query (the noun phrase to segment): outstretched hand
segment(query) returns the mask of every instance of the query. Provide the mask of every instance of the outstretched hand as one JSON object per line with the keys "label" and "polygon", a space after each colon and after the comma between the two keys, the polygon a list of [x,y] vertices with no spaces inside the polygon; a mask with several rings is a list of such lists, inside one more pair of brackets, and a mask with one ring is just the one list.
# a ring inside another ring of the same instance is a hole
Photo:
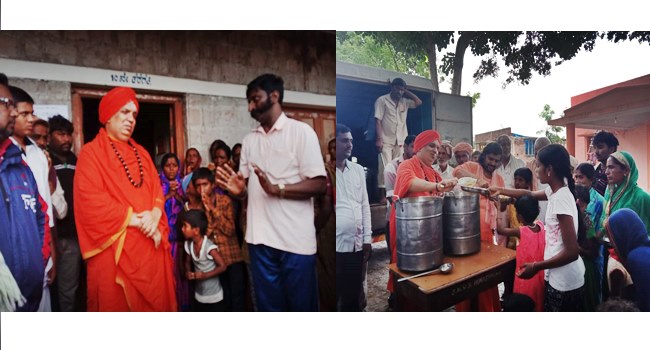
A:
{"label": "outstretched hand", "polygon": [[440,182],[438,182],[444,186],[440,192],[445,192],[452,191],[457,184],[459,182],[455,179],[446,179],[448,180],[443,180]]}
{"label": "outstretched hand", "polygon": [[216,180],[218,185],[225,189],[234,196],[239,196],[245,191],[246,187],[246,183],[244,178],[241,172],[236,172],[227,164],[222,165],[224,166],[216,168]]}
{"label": "outstretched hand", "polygon": [[501,190],[503,190],[499,187],[493,186],[488,188],[491,197],[495,197],[501,194]]}
{"label": "outstretched hand", "polygon": [[270,195],[274,195],[275,193],[275,188],[274,184],[272,184],[268,178],[268,177],[264,171],[259,168],[256,164],[252,164],[253,169],[259,180],[261,186],[266,193]]}

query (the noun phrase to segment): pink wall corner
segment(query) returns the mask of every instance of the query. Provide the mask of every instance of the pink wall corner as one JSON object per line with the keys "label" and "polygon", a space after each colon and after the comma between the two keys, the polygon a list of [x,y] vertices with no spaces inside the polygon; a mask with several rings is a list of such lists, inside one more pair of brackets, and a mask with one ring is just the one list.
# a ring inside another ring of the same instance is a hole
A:
{"label": "pink wall corner", "polygon": [[650,175],[648,167],[650,159],[650,146],[649,142],[650,134],[650,122],[648,122],[632,129],[624,131],[618,131],[614,133],[618,139],[620,144],[618,149],[626,151],[630,153],[634,159],[639,172],[639,176],[638,185],[646,190],[648,190],[650,182]]}
{"label": "pink wall corner", "polygon": [[589,143],[589,139],[583,135],[593,135],[596,131],[591,129],[587,129],[575,128],[575,156],[579,163],[589,161],[588,156]]}
{"label": "pink wall corner", "polygon": [[[650,186],[650,169],[648,165],[650,164],[650,121],[632,129],[623,131],[613,131],[620,143],[618,150],[628,151],[634,159],[639,172],[639,176],[638,185],[648,191]],[[585,135],[592,135],[597,131],[592,129],[587,129],[575,128],[575,156],[579,163],[589,161],[587,152],[589,148],[588,139]]]}

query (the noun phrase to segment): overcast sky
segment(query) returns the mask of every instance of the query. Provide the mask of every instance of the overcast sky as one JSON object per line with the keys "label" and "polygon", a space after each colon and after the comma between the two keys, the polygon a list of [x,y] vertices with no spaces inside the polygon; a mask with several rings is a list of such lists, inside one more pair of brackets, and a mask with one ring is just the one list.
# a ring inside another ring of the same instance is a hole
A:
{"label": "overcast sky", "polygon": [[[545,127],[545,123],[538,115],[548,103],[555,112],[556,119],[566,109],[570,107],[570,97],[602,87],[638,77],[650,73],[650,45],[636,42],[620,42],[616,44],[605,40],[598,40],[592,52],[581,51],[572,59],[552,68],[550,75],[545,77],[535,74],[527,86],[513,83],[502,89],[502,84],[506,77],[507,68],[503,65],[500,70],[501,75],[495,78],[489,77],[474,85],[472,76],[481,59],[474,57],[469,49],[466,51],[462,87],[463,94],[469,92],[480,92],[481,96],[473,111],[474,135],[481,133],[511,126],[512,132],[529,136],[537,136],[536,132]],[[449,92],[449,84],[442,84],[441,92]]]}

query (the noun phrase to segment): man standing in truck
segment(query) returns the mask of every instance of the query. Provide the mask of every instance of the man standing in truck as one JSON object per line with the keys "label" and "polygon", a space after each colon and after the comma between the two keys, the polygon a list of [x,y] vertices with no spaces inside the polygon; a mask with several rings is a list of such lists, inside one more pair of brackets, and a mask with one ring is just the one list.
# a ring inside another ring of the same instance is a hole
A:
{"label": "man standing in truck", "polygon": [[381,154],[381,160],[379,164],[378,175],[378,183],[380,188],[384,188],[384,166],[386,166],[394,159],[400,156],[402,152],[403,142],[408,134],[406,123],[408,109],[416,108],[422,104],[422,101],[414,94],[407,89],[406,82],[400,78],[395,78],[390,84],[391,92],[378,98],[375,103],[376,141],[377,152]]}

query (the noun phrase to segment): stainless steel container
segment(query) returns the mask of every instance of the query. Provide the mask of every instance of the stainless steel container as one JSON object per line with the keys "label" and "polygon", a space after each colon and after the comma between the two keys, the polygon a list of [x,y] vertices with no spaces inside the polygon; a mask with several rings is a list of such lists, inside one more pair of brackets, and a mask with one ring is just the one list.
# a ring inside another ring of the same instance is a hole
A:
{"label": "stainless steel container", "polygon": [[444,198],[443,211],[444,229],[443,227],[444,247],[444,253],[447,255],[466,255],[475,253],[480,251],[481,240],[480,235],[480,212],[479,195],[468,193],[460,194],[451,192],[446,194]]}
{"label": "stainless steel container", "polygon": [[397,266],[400,270],[417,272],[429,270],[437,267],[443,263],[443,233],[442,229],[443,197],[414,197],[399,199],[396,203],[396,225],[397,235],[396,239],[397,261]]}

